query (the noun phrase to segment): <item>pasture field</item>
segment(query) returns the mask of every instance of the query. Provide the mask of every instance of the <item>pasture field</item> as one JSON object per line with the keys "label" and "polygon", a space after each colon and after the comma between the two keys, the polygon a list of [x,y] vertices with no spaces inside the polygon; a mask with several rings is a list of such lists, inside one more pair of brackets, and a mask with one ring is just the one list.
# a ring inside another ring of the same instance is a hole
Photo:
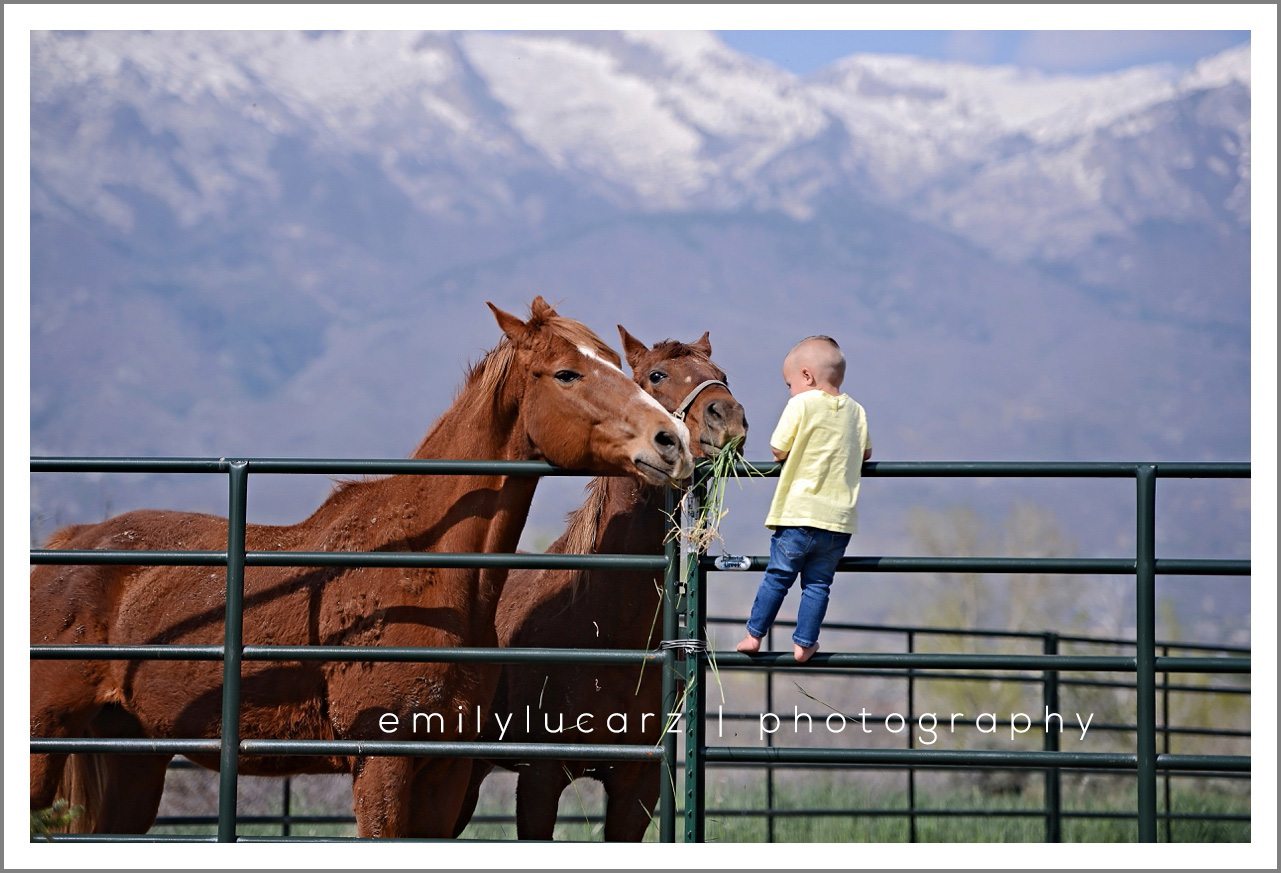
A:
{"label": "pasture field", "polygon": [[[780,771],[776,775],[773,805],[777,812],[772,839],[776,842],[908,842],[910,837],[910,821],[903,815],[813,815],[806,810],[906,810],[909,800],[903,775]],[[975,815],[916,816],[917,842],[1003,843],[1045,841],[1041,772],[1036,770],[1023,779],[975,779],[974,774],[919,773],[915,801],[918,810],[975,810]],[[1136,834],[1133,776],[1102,774],[1063,774],[1063,842],[1134,842]],[[722,779],[715,770],[709,773],[707,842],[763,842],[769,839],[765,779],[762,771],[728,771]],[[1177,814],[1250,814],[1250,795],[1247,781],[1177,778],[1170,782],[1170,807]],[[555,839],[571,841],[600,841],[603,793],[594,781],[580,779],[564,791]],[[300,777],[290,812],[297,817],[347,815],[341,803],[345,779],[328,777]],[[1249,821],[1171,821],[1158,823],[1158,840],[1178,842],[1249,842]],[[476,816],[513,816],[515,776],[497,772],[486,784]],[[246,815],[279,814],[279,781],[247,779]],[[473,822],[463,834],[463,839],[514,840],[516,827],[510,822]],[[298,836],[355,836],[354,824],[293,824],[291,834]],[[158,825],[151,833],[215,833],[214,825]],[[279,824],[243,824],[238,831],[245,835],[280,835]],[[322,790],[309,790],[307,780],[331,785]],[[646,841],[657,841],[657,821],[647,833]],[[1093,818],[1108,811],[1131,817]],[[731,808],[737,812],[760,811],[758,815],[722,814]],[[1089,812],[1092,817],[1074,817],[1073,812]]]}

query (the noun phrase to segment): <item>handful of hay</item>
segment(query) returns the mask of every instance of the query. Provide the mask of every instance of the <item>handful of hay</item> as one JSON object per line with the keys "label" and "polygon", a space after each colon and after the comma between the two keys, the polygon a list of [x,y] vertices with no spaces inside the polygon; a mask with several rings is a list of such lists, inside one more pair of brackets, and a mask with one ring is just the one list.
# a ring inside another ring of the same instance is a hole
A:
{"label": "handful of hay", "polygon": [[84,811],[82,806],[73,806],[65,799],[60,798],[55,800],[52,806],[44,809],[30,812],[30,833],[32,837],[42,837],[47,838],[53,834],[68,831],[70,824]]}
{"label": "handful of hay", "polygon": [[[701,465],[701,475],[696,475],[689,488],[682,497],[682,503],[701,494],[692,526],[684,532],[685,542],[693,553],[704,553],[715,543],[725,543],[719,531],[721,523],[728,513],[725,503],[726,489],[729,479],[739,479],[738,464],[741,459],[741,449],[744,437],[734,437],[705,466]],[[672,518],[673,525],[667,539],[681,536],[680,518]],[[748,475],[763,475],[748,463]]]}

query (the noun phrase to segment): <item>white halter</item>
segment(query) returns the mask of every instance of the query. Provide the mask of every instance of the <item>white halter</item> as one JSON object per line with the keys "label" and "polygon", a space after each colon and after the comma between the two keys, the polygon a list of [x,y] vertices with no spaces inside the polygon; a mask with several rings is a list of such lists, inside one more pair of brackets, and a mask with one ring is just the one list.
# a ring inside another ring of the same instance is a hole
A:
{"label": "white halter", "polygon": [[706,380],[695,387],[676,408],[671,414],[677,421],[684,421],[690,406],[702,391],[712,386],[720,386],[729,389],[725,382],[718,380]]}

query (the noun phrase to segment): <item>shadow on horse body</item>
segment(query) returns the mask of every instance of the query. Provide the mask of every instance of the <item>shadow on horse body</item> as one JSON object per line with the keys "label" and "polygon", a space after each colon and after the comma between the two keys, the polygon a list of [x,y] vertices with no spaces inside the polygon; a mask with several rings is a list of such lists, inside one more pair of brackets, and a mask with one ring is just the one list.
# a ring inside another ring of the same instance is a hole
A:
{"label": "shadow on horse body", "polygon": [[[511,742],[656,743],[662,732],[661,666],[505,665],[492,711],[511,722],[502,740]],[[661,574],[650,571],[513,571],[501,596],[496,615],[500,646],[602,649],[655,649],[660,639]],[[662,765],[654,762],[589,762],[570,760],[491,761],[476,760],[468,796],[454,834],[460,834],[473,814],[482,782],[495,765],[518,772],[516,803],[518,838],[551,840],[561,793],[574,779],[586,776],[602,781],[607,796],[604,839],[641,841],[658,798]],[[725,384],[726,376],[710,359],[711,349],[707,334],[693,344],[665,341],[649,349],[620,326],[625,351],[636,381],[672,412],[684,403],[694,454],[714,454],[734,438],[747,435],[745,413]],[[661,551],[667,530],[662,490],[631,479],[598,478],[589,483],[586,503],[570,515],[568,529],[547,551],[554,553],[593,553],[654,554]],[[501,739],[491,721],[481,735],[486,740]],[[531,715],[526,729],[526,706]]]}
{"label": "shadow on horse body", "polygon": [[[544,460],[568,468],[637,476],[656,483],[689,476],[693,469],[686,430],[621,372],[618,356],[584,325],[559,315],[539,296],[527,323],[490,305],[505,336],[470,372],[453,403],[420,444],[413,458]],[[495,613],[507,571],[490,569],[292,568],[249,567],[245,574],[244,643],[463,647],[495,645]],[[249,525],[246,538],[248,550],[513,552],[526,519],[538,480],[529,477],[400,475],[340,486],[310,518],[293,526]],[[243,738],[413,739],[409,715],[414,712],[484,711],[490,704],[500,672],[496,665],[458,664],[244,662],[240,732]],[[31,573],[32,644],[220,644],[224,635],[224,572],[190,567],[38,566]],[[121,736],[196,738],[219,735],[222,666],[211,662],[32,661],[30,730],[33,737]],[[241,758],[243,774],[342,772],[353,774],[353,806],[361,836],[449,836],[468,785],[470,762],[459,759],[283,756]],[[31,807],[49,807],[67,769],[63,795],[87,805],[77,830],[145,832],[155,820],[169,756],[32,754]],[[222,550],[227,546],[225,518],[181,512],[138,511],[55,533],[50,546],[77,549]],[[459,726],[447,722],[431,739],[475,740],[474,718]],[[379,729],[379,717],[388,712],[399,714],[401,729],[390,735]],[[216,757],[193,756],[194,761],[216,769]]]}

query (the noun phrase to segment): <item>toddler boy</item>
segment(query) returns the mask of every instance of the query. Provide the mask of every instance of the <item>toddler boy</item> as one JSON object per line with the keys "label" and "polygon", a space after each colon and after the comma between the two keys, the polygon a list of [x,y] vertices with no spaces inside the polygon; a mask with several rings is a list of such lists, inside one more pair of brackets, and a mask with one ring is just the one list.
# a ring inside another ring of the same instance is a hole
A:
{"label": "toddler boy", "polygon": [[793,640],[795,661],[806,662],[818,648],[818,637],[836,567],[857,527],[857,507],[862,463],[871,457],[872,450],[864,408],[841,390],[845,372],[845,359],[836,341],[826,336],[810,336],[796,345],[783,361],[783,375],[791,396],[769,441],[775,459],[785,462],[765,524],[772,529],[769,562],[746,625],[747,635],[736,647],[738,652],[756,654],[794,580],[800,575],[802,593]]}

